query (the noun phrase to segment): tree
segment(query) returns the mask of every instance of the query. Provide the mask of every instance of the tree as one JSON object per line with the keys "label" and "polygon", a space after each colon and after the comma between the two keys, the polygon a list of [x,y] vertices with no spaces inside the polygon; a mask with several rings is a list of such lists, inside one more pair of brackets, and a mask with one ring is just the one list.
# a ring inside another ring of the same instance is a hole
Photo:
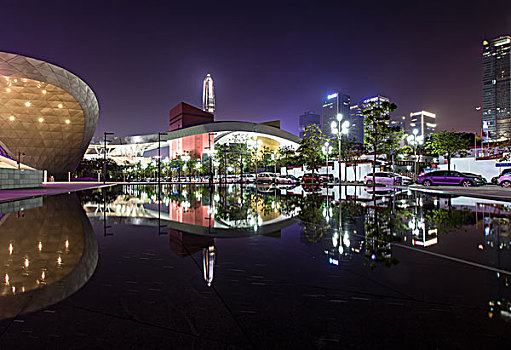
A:
{"label": "tree", "polygon": [[390,153],[391,149],[397,148],[397,144],[396,140],[400,131],[400,127],[392,127],[389,125],[390,115],[397,107],[395,103],[385,102],[378,104],[372,102],[364,104],[363,112],[362,113],[364,117],[364,133],[365,131],[364,142],[367,150],[374,153],[373,162],[373,183],[375,183],[376,157],[378,153]]}
{"label": "tree", "polygon": [[464,133],[458,133],[453,130],[449,131],[444,131],[435,132],[426,142],[425,148],[434,154],[439,155],[447,155],[448,163],[448,170],[452,169],[451,168],[451,156],[456,155],[464,156],[468,154],[469,142],[466,137]]}
{"label": "tree", "polygon": [[322,161],[322,155],[321,150],[323,143],[325,139],[320,128],[314,124],[312,124],[308,126],[307,125],[304,136],[297,151],[301,164],[305,165],[314,173],[319,167]]}

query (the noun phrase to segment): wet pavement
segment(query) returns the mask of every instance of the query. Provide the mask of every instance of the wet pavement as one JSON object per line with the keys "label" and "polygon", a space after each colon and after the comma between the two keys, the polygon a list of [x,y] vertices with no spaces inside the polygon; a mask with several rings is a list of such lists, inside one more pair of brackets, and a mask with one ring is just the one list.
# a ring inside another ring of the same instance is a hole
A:
{"label": "wet pavement", "polygon": [[0,348],[177,348],[288,349],[388,348],[453,349],[507,347],[511,338],[511,207],[509,203],[462,197],[434,196],[398,190],[380,189],[375,193],[363,188],[291,188],[282,190],[271,187],[248,188],[232,185],[227,187],[165,186],[159,196],[155,186],[125,186],[46,197],[21,204],[14,210],[0,207],[0,258],[2,262]]}

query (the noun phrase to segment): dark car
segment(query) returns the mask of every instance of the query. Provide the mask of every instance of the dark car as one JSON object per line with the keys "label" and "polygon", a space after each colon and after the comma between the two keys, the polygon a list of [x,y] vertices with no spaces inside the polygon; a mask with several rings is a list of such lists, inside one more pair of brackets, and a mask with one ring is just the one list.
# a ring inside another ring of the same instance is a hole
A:
{"label": "dark car", "polygon": [[319,175],[319,182],[323,184],[335,183],[335,179],[334,175],[330,174],[323,174]]}
{"label": "dark car", "polygon": [[460,185],[466,187],[482,185],[486,183],[479,176],[469,175],[457,171],[440,170],[434,171],[418,176],[417,183],[425,186],[438,185]]}
{"label": "dark car", "polygon": [[467,172],[462,172],[462,174],[469,176],[477,177],[481,179],[485,185],[486,183],[487,185],[487,180],[481,175]]}
{"label": "dark car", "polygon": [[320,176],[315,174],[309,173],[305,174],[304,174],[301,179],[301,182],[305,184],[310,183],[308,184],[315,183],[320,183]]}

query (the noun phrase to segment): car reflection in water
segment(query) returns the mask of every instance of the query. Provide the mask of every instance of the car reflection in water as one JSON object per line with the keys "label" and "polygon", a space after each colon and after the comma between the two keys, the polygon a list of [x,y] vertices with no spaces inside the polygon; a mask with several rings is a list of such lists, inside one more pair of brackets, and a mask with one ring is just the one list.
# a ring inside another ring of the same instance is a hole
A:
{"label": "car reflection in water", "polygon": [[[287,190],[270,185],[246,187],[235,185],[209,187],[176,185],[163,187],[160,195],[155,191],[156,187],[126,186],[117,196],[108,196],[108,204],[85,201],[84,205],[91,220],[101,220],[105,212],[110,223],[128,223],[136,225],[161,226],[170,237],[170,248],[176,254],[184,258],[201,253],[204,282],[209,286],[214,282],[214,265],[223,252],[218,251],[215,243],[217,239],[261,235],[280,236],[281,229],[298,222],[301,228],[300,239],[303,243],[321,247],[326,263],[341,268],[350,260],[357,259],[370,268],[391,267],[399,263],[394,254],[394,248],[437,252],[446,249],[452,256],[458,252],[443,235],[451,235],[468,230],[475,230],[473,237],[479,237],[480,241],[472,247],[478,253],[469,252],[459,258],[468,260],[477,257],[476,263],[503,270],[511,266],[510,253],[510,224],[511,210],[508,203],[472,199],[464,197],[435,196],[389,187],[336,186],[330,189],[312,185],[298,186]],[[491,274],[492,294],[489,298],[489,316],[493,317],[511,315],[509,276],[505,274]]]}
{"label": "car reflection in water", "polygon": [[81,288],[91,277],[96,267],[98,259],[98,247],[94,231],[75,194],[70,194],[6,203],[0,205],[0,255],[2,283],[0,290],[0,319],[9,318],[44,308],[63,300]]}

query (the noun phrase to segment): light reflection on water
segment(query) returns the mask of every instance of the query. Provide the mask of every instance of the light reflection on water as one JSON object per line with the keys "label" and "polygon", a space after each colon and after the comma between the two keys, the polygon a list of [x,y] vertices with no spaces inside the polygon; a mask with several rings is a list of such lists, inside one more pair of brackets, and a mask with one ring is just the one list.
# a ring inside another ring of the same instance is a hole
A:
{"label": "light reflection on water", "polygon": [[[324,263],[341,269],[356,260],[361,262],[369,269],[389,268],[401,264],[395,253],[396,247],[406,247],[466,261],[493,269],[492,293],[488,301],[488,316],[507,318],[511,313],[509,272],[511,265],[510,243],[511,235],[511,208],[509,203],[459,197],[431,196],[399,189],[379,188],[375,191],[362,187],[298,187],[281,189],[270,186],[242,187],[237,185],[217,186],[211,190],[206,186],[163,186],[160,193],[155,186],[132,185],[79,193],[81,208],[74,195],[49,197],[38,202],[21,204],[1,214],[0,258],[3,262],[2,305],[18,297],[15,309],[6,308],[2,318],[42,308],[65,298],[81,287],[91,276],[97,262],[97,240],[91,240],[90,222],[104,229],[96,234],[108,236],[115,225],[145,226],[154,227],[156,233],[169,235],[169,247],[176,255],[186,257],[200,253],[204,283],[211,287],[215,282],[215,265],[222,253],[216,247],[218,240],[254,236],[281,237],[283,230],[298,225],[300,242],[311,247],[319,247]],[[25,295],[38,291],[53,294],[51,286],[64,283],[68,279],[80,280],[70,290],[49,301],[27,307]],[[114,242],[122,245],[122,237],[114,237]]]}

